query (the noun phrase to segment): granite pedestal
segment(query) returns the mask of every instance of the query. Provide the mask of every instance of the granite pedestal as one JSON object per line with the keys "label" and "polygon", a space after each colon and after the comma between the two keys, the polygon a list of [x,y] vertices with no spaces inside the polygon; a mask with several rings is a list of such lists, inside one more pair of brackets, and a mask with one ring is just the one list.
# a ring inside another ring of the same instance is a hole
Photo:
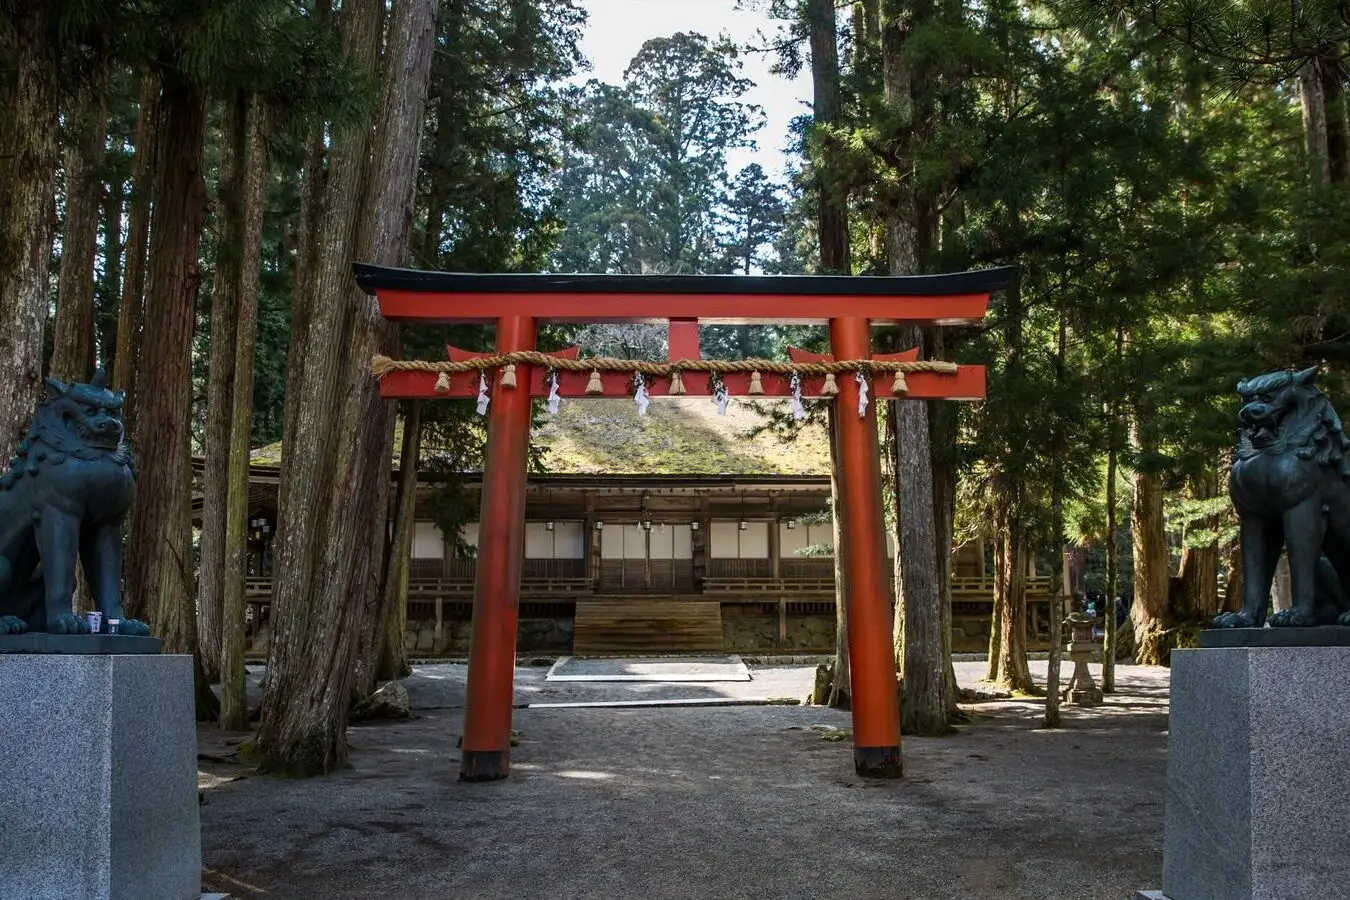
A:
{"label": "granite pedestal", "polygon": [[[1350,820],[1350,647],[1283,647],[1277,646],[1174,650],[1171,656],[1171,691],[1162,896],[1172,900],[1320,900],[1350,896],[1350,857],[1343,846]],[[1140,898],[1161,895],[1140,892]]]}
{"label": "granite pedestal", "polygon": [[0,897],[99,900],[198,900],[202,895],[192,658],[178,655],[76,655],[17,653],[0,655],[0,771],[5,777],[0,815]]}

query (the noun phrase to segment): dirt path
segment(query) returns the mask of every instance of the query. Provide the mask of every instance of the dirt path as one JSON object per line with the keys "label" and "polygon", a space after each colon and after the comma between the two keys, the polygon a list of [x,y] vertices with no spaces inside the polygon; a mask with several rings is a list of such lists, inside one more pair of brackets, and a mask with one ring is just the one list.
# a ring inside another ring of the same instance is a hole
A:
{"label": "dirt path", "polygon": [[[422,666],[407,683],[418,719],[351,729],[352,769],[330,777],[300,781],[252,777],[226,760],[236,736],[205,728],[200,735],[207,800],[201,811],[207,887],[242,897],[319,898],[981,898],[1053,898],[1121,900],[1160,881],[1167,671],[1122,666],[1119,693],[1098,710],[1067,709],[1065,730],[1038,731],[1039,705],[1020,701],[978,704],[978,719],[953,737],[904,739],[905,779],[872,783],[853,776],[849,742],[827,740],[825,728],[848,728],[848,714],[794,706],[620,709],[521,709],[514,718],[523,740],[513,752],[513,779],[467,786],[456,781],[464,679],[463,666]],[[548,683],[543,668],[518,670],[518,702],[725,696],[806,696],[811,669],[752,667],[754,681],[698,685]],[[984,664],[957,664],[962,683],[974,683]]]}

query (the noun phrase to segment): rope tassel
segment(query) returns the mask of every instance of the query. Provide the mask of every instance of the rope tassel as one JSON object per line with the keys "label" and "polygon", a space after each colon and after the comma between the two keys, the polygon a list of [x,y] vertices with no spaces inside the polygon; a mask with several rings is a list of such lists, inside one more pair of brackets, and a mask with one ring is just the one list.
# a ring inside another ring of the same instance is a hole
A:
{"label": "rope tassel", "polygon": [[445,393],[449,391],[451,387],[449,373],[443,371],[439,373],[434,389],[438,393]]}
{"label": "rope tassel", "polygon": [[604,389],[599,370],[593,369],[586,388],[586,394],[603,394]]}
{"label": "rope tassel", "polygon": [[515,364],[507,364],[504,369],[501,381],[501,386],[513,388],[517,386],[516,372],[516,368]]}
{"label": "rope tassel", "polygon": [[896,368],[891,386],[891,393],[894,395],[905,395],[909,392],[904,372]]}
{"label": "rope tassel", "polygon": [[558,372],[549,372],[548,380],[549,390],[547,403],[547,407],[550,414],[557,414],[560,408],[559,381]]}
{"label": "rope tassel", "polygon": [[681,371],[678,369],[673,369],[670,375],[670,382],[669,395],[684,395],[686,392],[682,379]]}
{"label": "rope tassel", "polygon": [[764,394],[760,371],[752,371],[751,373],[748,392],[753,395],[760,395]]}
{"label": "rope tassel", "polygon": [[824,383],[821,392],[822,396],[834,396],[838,394],[838,387],[833,373],[826,373]]}
{"label": "rope tassel", "polygon": [[801,390],[801,380],[799,374],[795,371],[790,374],[790,388],[792,393],[791,408],[794,420],[800,421],[806,418],[806,413],[802,403]]}

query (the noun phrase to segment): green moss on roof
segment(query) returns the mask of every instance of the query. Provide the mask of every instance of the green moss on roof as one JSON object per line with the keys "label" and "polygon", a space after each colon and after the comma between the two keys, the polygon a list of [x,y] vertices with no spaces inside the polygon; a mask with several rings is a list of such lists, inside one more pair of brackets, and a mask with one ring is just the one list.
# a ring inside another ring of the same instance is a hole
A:
{"label": "green moss on roof", "polygon": [[[544,450],[547,472],[559,474],[651,474],[824,475],[829,473],[828,447],[823,428],[811,425],[789,444],[766,432],[750,438],[750,433],[764,422],[761,416],[742,402],[732,401],[725,416],[717,414],[715,405],[708,398],[656,398],[645,416],[639,416],[632,400],[565,400],[557,416],[543,415],[541,425],[532,432],[532,443]],[[251,462],[260,465],[279,465],[282,447],[278,442],[251,451]],[[394,445],[396,457],[400,442],[397,433]]]}
{"label": "green moss on roof", "polygon": [[632,400],[579,400],[563,403],[558,415],[547,417],[532,435],[537,445],[546,448],[545,464],[550,472],[566,474],[829,474],[829,457],[824,432],[820,427],[808,428],[790,445],[767,433],[750,438],[749,434],[763,419],[746,405],[733,400],[725,416],[717,414],[715,405],[708,398],[662,398],[652,401],[646,416],[639,416]]}

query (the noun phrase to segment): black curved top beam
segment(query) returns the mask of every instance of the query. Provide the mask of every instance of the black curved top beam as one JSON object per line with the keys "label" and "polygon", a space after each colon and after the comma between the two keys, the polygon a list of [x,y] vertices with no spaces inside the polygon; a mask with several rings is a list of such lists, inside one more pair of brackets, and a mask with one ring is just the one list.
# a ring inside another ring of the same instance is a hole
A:
{"label": "black curved top beam", "polygon": [[378,290],[437,293],[661,294],[744,295],[773,295],[928,296],[986,294],[1009,287],[1016,274],[1016,266],[1005,266],[948,274],[901,276],[768,275],[628,275],[606,274],[486,274],[439,272],[355,263],[353,267],[358,285],[370,296]]}

